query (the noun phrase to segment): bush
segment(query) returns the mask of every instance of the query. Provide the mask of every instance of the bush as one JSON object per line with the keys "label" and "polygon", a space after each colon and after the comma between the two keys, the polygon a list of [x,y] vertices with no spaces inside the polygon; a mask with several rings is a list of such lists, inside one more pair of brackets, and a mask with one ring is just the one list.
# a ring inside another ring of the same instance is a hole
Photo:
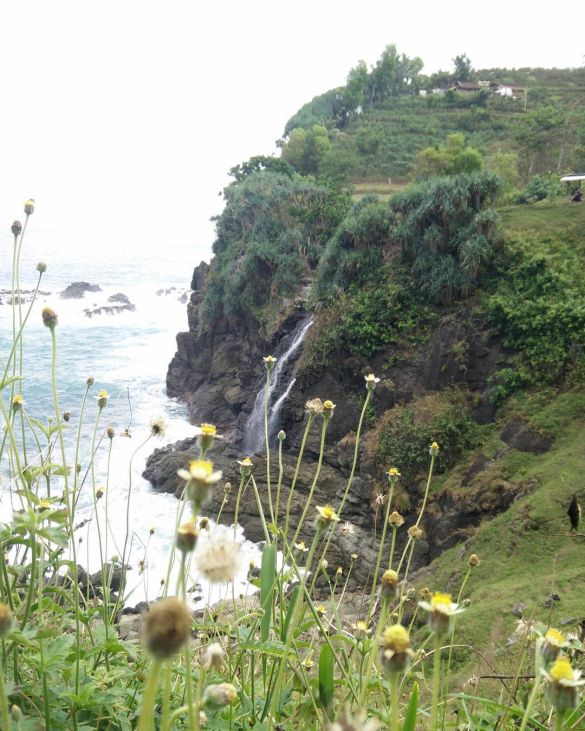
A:
{"label": "bush", "polygon": [[470,414],[468,396],[463,392],[454,390],[425,396],[408,405],[395,407],[383,416],[376,430],[376,459],[384,467],[394,465],[398,467],[405,480],[413,480],[425,473],[428,468],[428,450],[431,443],[436,440],[440,446],[437,462],[437,471],[444,471],[456,463],[463,451],[475,445],[477,440],[477,427]]}

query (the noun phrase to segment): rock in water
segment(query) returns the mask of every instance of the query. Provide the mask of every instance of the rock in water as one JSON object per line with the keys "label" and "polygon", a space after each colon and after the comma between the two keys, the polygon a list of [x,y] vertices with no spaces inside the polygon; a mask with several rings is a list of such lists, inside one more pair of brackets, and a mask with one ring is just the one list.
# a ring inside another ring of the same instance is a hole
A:
{"label": "rock in water", "polygon": [[98,292],[102,291],[100,286],[96,284],[92,284],[82,281],[80,282],[75,282],[69,285],[59,296],[63,299],[82,299],[86,292]]}

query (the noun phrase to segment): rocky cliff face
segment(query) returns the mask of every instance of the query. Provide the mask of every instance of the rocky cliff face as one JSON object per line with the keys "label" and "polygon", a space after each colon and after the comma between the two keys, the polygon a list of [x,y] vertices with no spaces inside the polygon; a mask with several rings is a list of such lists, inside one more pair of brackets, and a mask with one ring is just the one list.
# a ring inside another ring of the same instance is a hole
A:
{"label": "rocky cliff face", "polygon": [[[331,399],[337,406],[329,427],[323,463],[312,504],[338,504],[347,484],[354,456],[356,427],[365,390],[363,375],[371,371],[383,377],[374,393],[368,425],[397,405],[446,388],[461,387],[475,394],[474,416],[479,423],[488,423],[495,413],[490,402],[489,377],[505,364],[506,354],[495,339],[462,308],[444,313],[426,341],[403,351],[383,352],[369,360],[339,352],[335,367],[319,374],[302,372],[296,359],[292,359],[288,379],[296,370],[297,380],[282,409],[281,424],[287,435],[283,452],[283,488],[280,505],[285,506],[306,421],[305,402],[311,398]],[[189,331],[177,335],[178,350],[169,367],[167,379],[168,393],[187,402],[192,422],[209,421],[226,437],[212,457],[233,487],[229,496],[218,490],[206,511],[212,518],[222,509],[222,522],[234,520],[235,496],[240,480],[236,459],[241,459],[247,420],[265,377],[262,356],[278,352],[280,344],[307,315],[302,297],[282,303],[278,326],[269,338],[260,323],[250,314],[236,322],[219,322],[211,329],[200,329],[198,312],[204,297],[208,267],[204,262],[195,269],[188,311]],[[425,529],[425,539],[417,541],[412,567],[426,565],[442,550],[466,539],[482,520],[506,509],[517,493],[504,479],[485,479],[486,465],[473,463],[461,480],[466,492],[461,500],[440,490],[432,496],[423,524]],[[377,553],[384,509],[375,496],[386,491],[386,477],[373,455],[363,445],[359,448],[356,475],[351,484],[343,517],[352,526],[335,532],[327,560],[348,569],[353,552],[361,557],[352,567],[352,584],[366,583]],[[195,440],[187,440],[155,452],[148,461],[144,475],[157,490],[179,494],[182,486],[176,471],[197,455]],[[317,468],[321,428],[317,419],[308,437],[295,493],[291,499],[293,522],[301,515]],[[251,488],[240,507],[239,520],[251,540],[262,540],[263,536]],[[415,521],[425,487],[423,479],[403,486],[407,494],[406,527]],[[265,458],[256,455],[254,473],[264,507],[268,511]],[[307,520],[299,537],[310,542],[313,532],[313,520]],[[275,444],[272,468],[275,475],[276,449]]]}

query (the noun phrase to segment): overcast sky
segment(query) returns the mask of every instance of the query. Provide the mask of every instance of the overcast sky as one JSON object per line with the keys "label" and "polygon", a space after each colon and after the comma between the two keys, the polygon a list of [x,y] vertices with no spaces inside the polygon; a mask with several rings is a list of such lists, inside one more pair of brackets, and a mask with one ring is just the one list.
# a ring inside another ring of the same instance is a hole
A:
{"label": "overcast sky", "polygon": [[585,5],[581,1],[543,10],[534,2],[395,2],[372,0],[349,3],[325,0],[209,0],[102,0],[93,3],[82,0],[3,0],[0,10],[1,127],[0,226],[9,226],[27,196],[37,199],[36,225],[70,231],[105,231],[130,227],[146,240],[165,232],[168,240],[178,234],[191,236],[199,251],[210,247],[212,231],[207,219],[221,206],[217,193],[225,184],[229,167],[255,154],[271,153],[286,121],[301,105],[317,94],[344,82],[348,69],[361,59],[373,64],[387,43],[396,43],[400,52],[423,57],[426,72],[451,68],[452,57],[466,51],[475,66],[542,66],[575,67],[583,64]]}

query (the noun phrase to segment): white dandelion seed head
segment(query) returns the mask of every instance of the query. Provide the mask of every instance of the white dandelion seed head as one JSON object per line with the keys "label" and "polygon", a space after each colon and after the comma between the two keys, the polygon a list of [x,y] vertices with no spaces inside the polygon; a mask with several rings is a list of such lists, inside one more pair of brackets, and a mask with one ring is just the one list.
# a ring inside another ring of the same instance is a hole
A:
{"label": "white dandelion seed head", "polygon": [[230,582],[239,574],[243,566],[242,543],[238,536],[234,537],[233,529],[223,525],[215,525],[199,535],[196,547],[193,555],[193,559],[198,572],[211,582],[215,583]]}

